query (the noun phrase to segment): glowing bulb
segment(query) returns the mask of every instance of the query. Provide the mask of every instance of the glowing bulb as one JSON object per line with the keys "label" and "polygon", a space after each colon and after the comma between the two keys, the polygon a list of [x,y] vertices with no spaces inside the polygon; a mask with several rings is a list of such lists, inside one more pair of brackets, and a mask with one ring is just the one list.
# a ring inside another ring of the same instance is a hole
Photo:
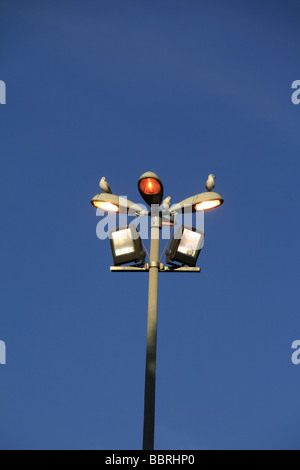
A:
{"label": "glowing bulb", "polygon": [[203,211],[207,210],[212,209],[221,205],[221,201],[219,200],[212,200],[210,201],[204,201],[200,203],[199,203],[195,206],[195,210],[198,211]]}
{"label": "glowing bulb", "polygon": [[101,209],[105,211],[111,212],[115,212],[115,213],[119,212],[119,207],[109,202],[93,201],[93,205],[97,208]]}
{"label": "glowing bulb", "polygon": [[153,178],[145,178],[141,180],[140,185],[140,189],[144,194],[149,195],[155,195],[159,194],[161,190],[161,186],[159,182]]}

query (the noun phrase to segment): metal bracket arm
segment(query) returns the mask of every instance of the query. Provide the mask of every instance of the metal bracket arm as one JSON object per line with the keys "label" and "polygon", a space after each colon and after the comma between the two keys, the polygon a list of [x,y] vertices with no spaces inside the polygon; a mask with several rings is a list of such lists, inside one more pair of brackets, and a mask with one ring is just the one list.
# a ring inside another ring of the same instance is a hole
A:
{"label": "metal bracket arm", "polygon": [[200,273],[202,268],[198,267],[174,267],[164,266],[163,264],[153,263],[149,263],[144,266],[145,267],[129,266],[114,266],[110,267],[110,271],[113,272],[149,272],[149,270],[153,267],[159,268],[159,272],[165,273],[166,272],[171,273],[175,272],[180,273]]}

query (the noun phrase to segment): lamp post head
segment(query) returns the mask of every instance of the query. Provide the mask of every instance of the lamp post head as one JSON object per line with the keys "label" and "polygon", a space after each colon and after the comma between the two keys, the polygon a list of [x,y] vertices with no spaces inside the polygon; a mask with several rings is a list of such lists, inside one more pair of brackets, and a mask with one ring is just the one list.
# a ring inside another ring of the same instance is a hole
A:
{"label": "lamp post head", "polygon": [[204,211],[215,208],[223,204],[224,202],[223,198],[218,193],[212,192],[205,192],[191,197],[184,200],[178,203],[171,207],[171,213],[190,212],[195,212]]}
{"label": "lamp post head", "polygon": [[150,206],[153,204],[157,204],[160,205],[162,201],[163,197],[163,186],[161,181],[159,177],[155,173],[151,172],[146,172],[139,178],[138,182],[138,186],[139,192],[142,197],[146,203]]}
{"label": "lamp post head", "polygon": [[95,207],[101,209],[105,211],[119,213],[117,212],[127,213],[132,215],[139,214],[143,211],[143,207],[125,198],[115,195],[108,193],[99,193],[91,200],[91,204]]}

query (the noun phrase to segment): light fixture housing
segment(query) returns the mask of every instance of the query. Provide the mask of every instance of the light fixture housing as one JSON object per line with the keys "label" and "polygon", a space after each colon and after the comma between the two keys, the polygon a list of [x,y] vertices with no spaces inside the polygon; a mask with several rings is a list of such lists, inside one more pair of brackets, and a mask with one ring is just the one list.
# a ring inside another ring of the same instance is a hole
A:
{"label": "light fixture housing", "polygon": [[145,262],[145,253],[143,250],[141,239],[137,228],[131,225],[127,226],[119,227],[110,232],[110,241],[113,258],[114,262],[114,266],[119,266],[124,264],[135,263],[135,264],[139,263],[144,264]]}
{"label": "light fixture housing", "polygon": [[203,247],[204,243],[204,232],[198,229],[186,226],[181,226],[175,234],[173,239],[167,252],[166,257],[167,264],[171,264],[177,262],[191,267],[195,267],[200,253]]}
{"label": "light fixture housing", "polygon": [[185,213],[194,212],[209,210],[219,206],[223,204],[224,200],[220,194],[213,192],[204,192],[191,197],[184,200],[178,203],[171,207],[171,213],[179,213],[184,211]]}
{"label": "light fixture housing", "polygon": [[138,186],[139,192],[142,197],[146,203],[150,206],[153,204],[157,204],[160,205],[163,199],[163,186],[161,181],[159,177],[155,173],[151,172],[146,172],[139,178],[138,182]]}
{"label": "light fixture housing", "polygon": [[91,204],[95,207],[101,209],[105,211],[119,213],[117,212],[132,214],[132,215],[139,214],[145,210],[141,206],[129,200],[124,197],[122,197],[108,193],[99,193],[91,200]]}

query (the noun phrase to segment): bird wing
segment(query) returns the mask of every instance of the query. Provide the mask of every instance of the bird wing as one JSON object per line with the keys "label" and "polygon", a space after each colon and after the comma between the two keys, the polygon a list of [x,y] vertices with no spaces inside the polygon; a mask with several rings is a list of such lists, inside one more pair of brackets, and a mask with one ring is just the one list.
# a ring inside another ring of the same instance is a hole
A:
{"label": "bird wing", "polygon": [[106,184],[107,191],[108,193],[112,193],[110,185],[107,181]]}

